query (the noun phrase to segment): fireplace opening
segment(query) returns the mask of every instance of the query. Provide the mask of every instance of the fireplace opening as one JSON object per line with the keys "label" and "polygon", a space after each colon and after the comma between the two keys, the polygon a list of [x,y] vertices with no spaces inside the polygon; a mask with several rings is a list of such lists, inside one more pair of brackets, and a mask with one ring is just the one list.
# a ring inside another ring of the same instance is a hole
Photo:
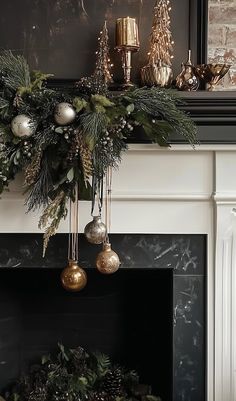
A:
{"label": "fireplace opening", "polygon": [[0,273],[0,394],[13,381],[26,371],[29,364],[36,361],[43,355],[54,350],[59,342],[71,347],[81,346],[91,351],[98,350],[108,354],[114,361],[138,372],[143,383],[152,385],[153,394],[159,395],[163,400],[172,400],[173,386],[173,269],[142,269],[138,268],[122,269],[117,273],[109,277],[100,275],[95,269],[87,269],[88,279],[88,286],[80,293],[69,293],[62,289],[60,282],[60,269],[9,269],[1,268]]}

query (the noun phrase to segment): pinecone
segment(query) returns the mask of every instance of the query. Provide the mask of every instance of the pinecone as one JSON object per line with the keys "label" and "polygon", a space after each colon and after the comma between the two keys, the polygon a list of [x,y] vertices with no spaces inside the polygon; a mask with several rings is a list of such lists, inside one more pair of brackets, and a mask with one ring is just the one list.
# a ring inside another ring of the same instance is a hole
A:
{"label": "pinecone", "polygon": [[96,391],[98,392],[93,392],[91,396],[90,401],[112,401],[111,396],[104,391]]}
{"label": "pinecone", "polygon": [[46,401],[47,397],[47,393],[46,389],[41,387],[37,387],[37,388],[30,392],[28,399],[28,401]]}
{"label": "pinecone", "polygon": [[103,386],[103,390],[109,395],[113,398],[115,398],[120,396],[123,394],[122,377],[122,373],[120,369],[118,368],[116,368],[113,370],[108,371],[106,375],[105,376]]}

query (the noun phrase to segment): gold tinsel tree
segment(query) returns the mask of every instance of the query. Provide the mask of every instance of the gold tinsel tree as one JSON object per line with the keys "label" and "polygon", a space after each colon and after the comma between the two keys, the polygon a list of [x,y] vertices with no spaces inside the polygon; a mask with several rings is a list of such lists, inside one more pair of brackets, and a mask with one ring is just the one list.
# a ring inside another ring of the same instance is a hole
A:
{"label": "gold tinsel tree", "polygon": [[112,81],[111,69],[112,65],[110,60],[109,51],[109,47],[108,43],[109,39],[108,35],[107,22],[105,21],[103,28],[98,39],[99,41],[99,47],[97,53],[96,51],[97,58],[94,76],[96,78],[107,83],[113,82]]}
{"label": "gold tinsel tree", "polygon": [[172,34],[170,28],[170,13],[169,15],[171,9],[169,0],[157,0],[154,9],[154,15],[151,35],[150,38],[150,50],[148,54],[148,61],[150,65],[162,63],[160,64],[164,65],[171,66],[172,62],[172,58],[173,46]]}
{"label": "gold tinsel tree", "polygon": [[94,72],[90,77],[86,77],[81,79],[78,83],[79,87],[89,91],[90,92],[98,94],[102,94],[106,92],[108,85],[113,82],[111,71],[113,64],[111,64],[109,53],[109,39],[107,26],[107,22],[105,21],[104,25],[100,33],[98,40],[99,44],[98,49],[96,52],[96,64]]}

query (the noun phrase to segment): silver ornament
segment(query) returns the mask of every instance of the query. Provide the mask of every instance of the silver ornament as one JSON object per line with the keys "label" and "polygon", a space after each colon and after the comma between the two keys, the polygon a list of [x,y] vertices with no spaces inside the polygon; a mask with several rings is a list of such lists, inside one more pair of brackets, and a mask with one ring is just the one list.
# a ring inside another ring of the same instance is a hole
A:
{"label": "silver ornament", "polygon": [[27,116],[22,114],[15,117],[14,117],[11,123],[11,129],[14,135],[18,137],[29,137],[34,133],[36,128],[34,122]]}
{"label": "silver ornament", "polygon": [[69,103],[63,102],[58,104],[57,103],[56,109],[55,107],[54,118],[56,123],[61,126],[67,125],[73,122],[76,116],[76,112],[72,105]]}
{"label": "silver ornament", "polygon": [[88,242],[92,243],[93,244],[100,244],[104,241],[106,237],[107,231],[106,225],[101,221],[101,217],[99,216],[94,216],[92,221],[87,224],[84,230],[84,233]]}

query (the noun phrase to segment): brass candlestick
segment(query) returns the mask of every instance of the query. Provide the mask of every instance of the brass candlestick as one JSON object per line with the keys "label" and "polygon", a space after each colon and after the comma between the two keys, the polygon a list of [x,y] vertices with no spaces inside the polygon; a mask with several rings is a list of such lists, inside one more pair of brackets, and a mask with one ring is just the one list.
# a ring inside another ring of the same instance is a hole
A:
{"label": "brass candlestick", "polygon": [[133,86],[131,80],[132,58],[132,52],[136,52],[139,50],[140,46],[139,38],[138,29],[135,18],[126,17],[122,18],[118,18],[116,22],[116,48],[122,55],[122,66],[124,74],[124,80],[123,87],[124,89]]}

